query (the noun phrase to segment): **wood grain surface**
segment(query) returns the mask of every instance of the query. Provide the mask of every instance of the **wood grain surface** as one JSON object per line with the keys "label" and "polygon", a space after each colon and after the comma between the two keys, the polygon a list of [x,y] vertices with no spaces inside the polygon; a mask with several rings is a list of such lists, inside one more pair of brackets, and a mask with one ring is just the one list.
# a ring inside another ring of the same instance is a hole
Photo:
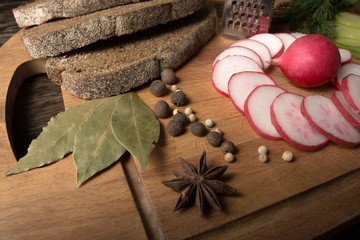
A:
{"label": "wood grain surface", "polygon": [[[200,239],[309,239],[314,238],[355,239],[359,231],[354,228],[349,232],[339,233],[360,221],[360,148],[344,148],[332,143],[317,152],[300,152],[281,141],[270,141],[260,138],[251,128],[242,114],[237,111],[228,99],[219,95],[211,86],[211,60],[233,40],[217,36],[198,54],[176,72],[179,81],[178,85],[187,95],[199,121],[212,118],[223,131],[225,138],[233,141],[239,149],[235,162],[229,165],[225,180],[240,191],[241,196],[220,198],[225,208],[224,212],[208,211],[205,218],[198,217],[194,208],[172,213],[178,194],[162,185],[161,181],[173,178],[172,171],[181,169],[177,157],[183,157],[195,163],[204,149],[208,152],[208,162],[209,166],[226,164],[220,150],[209,145],[205,139],[193,136],[188,127],[184,135],[174,138],[166,134],[164,127],[169,119],[161,120],[161,140],[150,157],[148,167],[144,173],[139,172],[137,164],[127,154],[121,161],[92,179],[81,188],[75,188],[75,169],[71,155],[51,166],[10,177],[0,176],[0,239],[139,239],[182,239],[192,237]],[[35,120],[33,113],[25,114],[25,110],[17,110],[16,106],[29,105],[29,109],[43,109],[42,106],[54,104],[54,113],[47,110],[37,116],[54,115],[63,108],[81,104],[82,100],[63,92],[55,84],[42,89],[46,84],[35,85],[41,81],[46,82],[45,76],[40,74],[40,80],[28,80],[30,76],[43,72],[43,61],[34,62],[25,54],[19,35],[15,34],[0,50],[0,70],[2,74],[0,80],[0,134],[0,171],[4,172],[13,165],[15,161],[7,134],[7,129],[15,129],[22,124],[11,120],[16,117],[29,125],[15,134],[10,131],[10,141],[16,142],[23,138],[33,138],[32,132],[42,128],[47,121]],[[308,91],[290,85],[277,68],[271,68],[268,72],[279,85],[288,90],[306,95],[313,93],[328,95],[334,90],[328,86]],[[157,100],[163,99],[169,102],[169,94],[160,98],[153,97],[148,90],[148,85],[137,90],[139,95],[151,109]],[[266,164],[258,162],[256,149],[260,145],[267,145],[270,150],[270,162]],[[293,163],[287,163],[280,159],[283,150],[292,150],[297,158]],[[51,92],[44,99],[39,96],[44,92]],[[29,137],[20,134],[29,130]],[[20,72],[14,74],[21,64]],[[30,101],[26,95],[34,97]]]}

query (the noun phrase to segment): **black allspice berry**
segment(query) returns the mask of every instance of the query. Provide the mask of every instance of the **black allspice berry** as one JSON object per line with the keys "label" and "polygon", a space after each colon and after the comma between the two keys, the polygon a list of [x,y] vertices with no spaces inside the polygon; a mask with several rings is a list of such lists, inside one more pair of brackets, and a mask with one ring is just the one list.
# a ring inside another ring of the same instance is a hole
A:
{"label": "black allspice berry", "polygon": [[182,106],[186,104],[186,98],[185,94],[181,91],[177,91],[173,93],[172,92],[171,98],[171,102],[176,106]]}
{"label": "black allspice berry", "polygon": [[164,69],[161,73],[161,78],[164,83],[168,85],[172,85],[176,83],[177,81],[174,71],[171,69]]}
{"label": "black allspice berry", "polygon": [[159,97],[165,94],[167,90],[165,83],[160,80],[154,80],[150,85],[150,92],[155,96]]}
{"label": "black allspice berry", "polygon": [[162,100],[161,100],[157,102],[154,107],[154,114],[159,118],[166,118],[170,116],[171,115],[171,111],[170,107],[166,101]]}
{"label": "black allspice berry", "polygon": [[229,153],[235,154],[236,150],[236,146],[230,141],[225,141],[221,144],[221,148],[224,154]]}
{"label": "black allspice berry", "polygon": [[200,122],[196,122],[192,123],[192,124],[190,129],[192,133],[196,136],[202,137],[200,136],[205,136],[207,132],[206,128],[204,124]]}
{"label": "black allspice berry", "polygon": [[176,120],[173,119],[169,121],[166,127],[168,134],[169,134],[174,137],[182,134],[184,130],[183,124],[180,122]]}
{"label": "black allspice berry", "polygon": [[178,121],[180,122],[185,126],[188,122],[187,116],[183,113],[181,112],[176,113],[173,117],[173,119]]}
{"label": "black allspice berry", "polygon": [[219,147],[221,144],[223,140],[222,137],[221,133],[220,133],[216,131],[210,131],[207,136],[207,140],[209,144],[215,147]]}

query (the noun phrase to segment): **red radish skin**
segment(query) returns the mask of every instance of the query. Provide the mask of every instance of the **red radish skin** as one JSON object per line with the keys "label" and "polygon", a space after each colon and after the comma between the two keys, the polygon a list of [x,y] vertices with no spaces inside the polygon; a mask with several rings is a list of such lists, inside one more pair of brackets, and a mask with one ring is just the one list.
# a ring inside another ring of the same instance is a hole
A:
{"label": "red radish skin", "polygon": [[286,51],[288,48],[297,38],[292,35],[288,33],[276,33],[275,35],[280,38],[280,39],[283,43],[284,47],[284,51],[282,52],[286,52]]}
{"label": "red radish skin", "polygon": [[250,58],[257,62],[260,66],[262,68],[263,68],[263,64],[262,60],[258,54],[254,51],[245,47],[235,46],[233,47],[229,47],[216,56],[213,62],[212,66],[213,68],[216,63],[216,62],[222,59],[227,56],[242,55]]}
{"label": "red radish skin", "polygon": [[350,106],[346,100],[342,91],[336,90],[338,91],[333,92],[331,99],[335,105],[348,122],[355,128],[359,130],[360,130],[360,115]]}
{"label": "red radish skin", "polygon": [[330,98],[318,95],[310,95],[305,97],[301,105],[301,112],[306,118],[309,122],[312,127],[316,128],[319,132],[327,137],[334,142],[346,146],[357,146],[360,142],[360,132],[353,127],[345,118],[337,108]]}
{"label": "red radish skin", "polygon": [[342,81],[346,76],[351,74],[360,75],[360,64],[351,62],[349,63],[347,63],[342,66],[341,67],[338,72],[335,79],[335,83],[337,88],[341,90],[341,87]]}
{"label": "red radish skin", "polygon": [[283,54],[284,50],[284,45],[280,38],[273,34],[269,33],[260,33],[262,34],[257,34],[249,38],[250,39],[258,41],[264,44],[269,49],[271,54],[271,58],[275,58],[280,56]]}
{"label": "red radish skin", "polygon": [[241,72],[233,75],[232,76],[228,84],[228,90],[230,98],[235,106],[240,112],[244,112],[244,105],[247,98],[252,91],[257,87],[261,85],[277,85],[271,77],[264,73],[258,72]]}
{"label": "red radish skin", "polygon": [[302,114],[300,108],[302,102],[305,97],[295,94],[286,92],[281,94],[276,97],[271,106],[271,117],[272,123],[282,138],[288,143],[294,147],[300,150],[308,151],[312,151],[320,148],[326,144],[329,140],[328,138],[320,133],[314,128],[310,125],[308,121]]}
{"label": "red radish skin", "polygon": [[229,47],[239,46],[246,47],[254,51],[261,57],[263,64],[263,69],[265,70],[269,68],[270,67],[270,63],[266,62],[271,59],[271,57],[270,50],[263,44],[255,40],[247,39],[240,39],[242,40],[238,40],[229,45]]}
{"label": "red radish skin", "polygon": [[272,140],[281,140],[282,138],[279,134],[276,129],[273,125],[271,121],[270,107],[274,99],[280,94],[287,91],[279,87],[271,85],[262,85],[257,87],[253,90],[245,101],[244,110],[245,115],[249,123],[252,127],[261,137],[266,138]]}
{"label": "red radish skin", "polygon": [[346,49],[340,48],[339,47],[339,51],[341,60],[341,64],[343,65],[351,61],[351,60],[353,56],[351,51]]}
{"label": "red radish skin", "polygon": [[340,66],[340,54],[338,49],[334,43],[331,40],[324,36],[316,34],[311,34],[300,38],[293,42],[284,54],[280,57],[272,60],[272,64],[278,65],[286,77],[295,85],[303,87],[315,87],[323,85],[331,81],[336,75]]}
{"label": "red radish skin", "polygon": [[247,57],[243,56],[228,56],[216,62],[213,69],[212,76],[212,82],[216,90],[221,94],[229,98],[228,89],[228,83],[232,75],[239,72],[248,71],[259,72],[263,72],[262,68],[253,60]]}
{"label": "red radish skin", "polygon": [[341,89],[343,92],[345,98],[349,104],[357,113],[360,117],[360,76],[358,75],[350,74],[344,78],[341,85]]}

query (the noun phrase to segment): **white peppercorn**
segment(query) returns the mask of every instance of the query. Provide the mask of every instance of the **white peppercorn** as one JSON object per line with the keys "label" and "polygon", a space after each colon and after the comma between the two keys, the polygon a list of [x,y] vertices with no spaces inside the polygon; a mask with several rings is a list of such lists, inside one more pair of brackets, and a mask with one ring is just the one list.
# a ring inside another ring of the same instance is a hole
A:
{"label": "white peppercorn", "polygon": [[282,159],[288,162],[292,161],[294,158],[294,156],[292,152],[290,151],[285,151],[282,155]]}
{"label": "white peppercorn", "polygon": [[263,145],[258,148],[258,153],[261,154],[267,154],[268,151],[266,146]]}
{"label": "white peppercorn", "polygon": [[230,153],[226,153],[224,156],[224,159],[225,161],[231,163],[229,162],[233,162],[235,158],[233,154],[229,152]]}
{"label": "white peppercorn", "polygon": [[189,121],[192,123],[196,121],[197,119],[195,115],[196,114],[191,113],[188,117]]}
{"label": "white peppercorn", "polygon": [[259,157],[259,161],[265,163],[268,161],[268,156],[265,154],[260,154]]}
{"label": "white peppercorn", "polygon": [[176,85],[171,85],[170,89],[173,93],[174,92],[177,90],[178,90],[178,86]]}
{"label": "white peppercorn", "polygon": [[211,119],[206,119],[205,124],[207,127],[212,128],[214,125],[214,121]]}
{"label": "white peppercorn", "polygon": [[173,116],[176,115],[176,114],[181,112],[179,108],[178,110],[177,108],[173,110]]}
{"label": "white peppercorn", "polygon": [[185,110],[185,114],[188,116],[193,113],[193,109],[191,107],[187,107]]}

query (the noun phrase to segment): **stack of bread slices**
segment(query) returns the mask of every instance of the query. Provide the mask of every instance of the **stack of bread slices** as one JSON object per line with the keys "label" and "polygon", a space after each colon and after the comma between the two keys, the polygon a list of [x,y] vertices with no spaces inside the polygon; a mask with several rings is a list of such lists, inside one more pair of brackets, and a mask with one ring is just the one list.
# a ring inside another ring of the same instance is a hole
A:
{"label": "stack of bread slices", "polygon": [[198,51],[212,36],[215,32],[216,24],[216,12],[209,0],[60,0],[38,0],[32,3],[22,6],[13,10],[16,21],[23,29],[20,33],[27,52],[34,58],[46,58],[46,71],[48,76],[52,81],[62,85],[65,90],[71,94],[86,99],[102,98],[126,92],[159,77],[162,70],[168,68],[175,70]]}

